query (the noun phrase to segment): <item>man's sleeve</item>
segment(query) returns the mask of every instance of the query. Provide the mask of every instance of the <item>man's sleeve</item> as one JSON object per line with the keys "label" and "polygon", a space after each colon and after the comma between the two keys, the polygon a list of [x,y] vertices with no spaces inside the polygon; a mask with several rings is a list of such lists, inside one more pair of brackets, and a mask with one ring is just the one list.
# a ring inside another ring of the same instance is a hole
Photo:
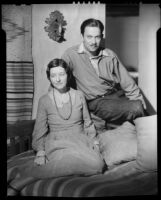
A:
{"label": "man's sleeve", "polygon": [[72,61],[70,56],[67,50],[66,50],[61,57],[68,65],[71,69],[72,67]]}
{"label": "man's sleeve", "polygon": [[134,80],[131,76],[127,70],[122,64],[119,59],[115,56],[113,59],[114,72],[117,77],[119,80],[121,88],[124,90],[126,96],[131,100],[141,100],[144,107],[144,109],[146,109],[146,105],[143,97],[141,93],[140,89],[137,85]]}

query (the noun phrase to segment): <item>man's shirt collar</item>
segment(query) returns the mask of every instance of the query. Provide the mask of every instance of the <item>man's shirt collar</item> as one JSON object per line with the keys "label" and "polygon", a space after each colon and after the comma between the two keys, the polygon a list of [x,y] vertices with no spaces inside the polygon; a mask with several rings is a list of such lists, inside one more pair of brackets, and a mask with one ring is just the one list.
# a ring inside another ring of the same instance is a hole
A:
{"label": "man's shirt collar", "polygon": [[[79,45],[78,49],[78,53],[83,54],[81,53],[86,53],[86,52],[83,42]],[[106,49],[101,49],[98,56],[95,57],[105,56],[109,56],[108,52],[106,51],[104,50]]]}

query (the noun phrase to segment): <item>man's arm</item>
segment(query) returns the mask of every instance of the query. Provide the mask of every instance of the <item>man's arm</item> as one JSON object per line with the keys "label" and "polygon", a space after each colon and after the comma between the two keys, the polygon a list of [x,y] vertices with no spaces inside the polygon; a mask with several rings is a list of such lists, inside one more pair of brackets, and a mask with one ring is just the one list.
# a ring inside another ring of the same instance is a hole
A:
{"label": "man's arm", "polygon": [[146,105],[143,97],[139,88],[133,79],[130,75],[126,68],[123,66],[119,59],[115,56],[113,59],[114,71],[115,74],[119,80],[121,88],[124,90],[126,96],[131,100],[141,100],[144,107],[144,109],[146,109]]}
{"label": "man's arm", "polygon": [[62,59],[68,64],[71,69],[72,67],[72,60],[67,50],[66,50],[61,57],[61,59]]}

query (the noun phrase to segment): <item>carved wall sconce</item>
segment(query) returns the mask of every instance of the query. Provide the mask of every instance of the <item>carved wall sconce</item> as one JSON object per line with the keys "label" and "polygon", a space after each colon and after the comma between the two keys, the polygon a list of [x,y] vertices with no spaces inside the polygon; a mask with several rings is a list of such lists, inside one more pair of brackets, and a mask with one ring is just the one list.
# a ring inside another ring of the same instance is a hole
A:
{"label": "carved wall sconce", "polygon": [[60,43],[67,40],[64,38],[64,34],[66,29],[67,28],[63,27],[67,25],[67,23],[64,19],[64,18],[63,14],[56,10],[56,11],[50,13],[49,18],[46,18],[45,22],[49,25],[45,27],[44,26],[45,31],[49,33],[48,34],[49,38],[55,41]]}

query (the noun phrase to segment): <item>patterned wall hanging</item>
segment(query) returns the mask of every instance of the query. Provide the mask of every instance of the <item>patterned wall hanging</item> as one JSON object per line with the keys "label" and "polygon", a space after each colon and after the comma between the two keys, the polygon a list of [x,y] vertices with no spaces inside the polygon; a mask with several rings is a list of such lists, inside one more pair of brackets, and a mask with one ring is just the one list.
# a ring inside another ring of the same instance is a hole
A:
{"label": "patterned wall hanging", "polygon": [[2,26],[4,30],[5,30],[7,34],[6,33],[7,39],[6,37],[7,41],[7,42],[11,42],[17,38],[18,36],[25,35],[25,32],[30,32],[24,29],[26,28],[22,27],[21,27],[17,24],[13,22],[12,23],[12,19],[8,19],[4,17],[2,17]]}
{"label": "patterned wall hanging", "polygon": [[67,40],[64,38],[64,34],[66,29],[67,28],[63,27],[67,25],[67,23],[64,19],[64,18],[63,14],[56,10],[56,11],[50,13],[49,18],[46,18],[45,23],[49,24],[47,25],[49,26],[44,27],[45,31],[49,33],[48,34],[49,38],[55,41],[60,43]]}

